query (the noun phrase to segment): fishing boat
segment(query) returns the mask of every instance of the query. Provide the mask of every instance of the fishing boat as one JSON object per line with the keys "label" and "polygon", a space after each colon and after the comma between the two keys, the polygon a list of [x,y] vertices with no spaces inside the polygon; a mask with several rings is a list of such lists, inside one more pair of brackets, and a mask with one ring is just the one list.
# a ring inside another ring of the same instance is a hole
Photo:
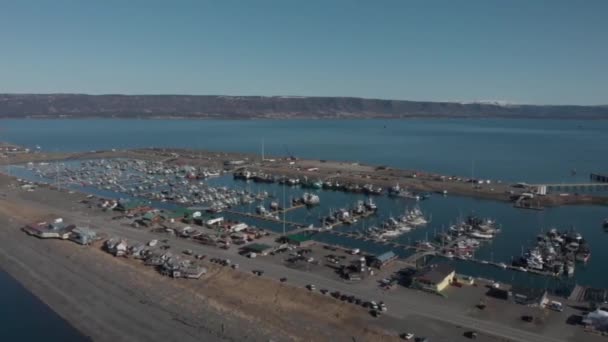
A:
{"label": "fishing boat", "polygon": [[377,205],[376,205],[371,197],[365,202],[365,204],[364,205],[367,210],[371,211],[376,212],[378,209]]}
{"label": "fishing boat", "polygon": [[388,195],[392,197],[396,197],[410,199],[420,200],[420,196],[413,193],[405,189],[403,189],[398,185],[400,184],[396,184],[388,189]]}
{"label": "fishing boat", "polygon": [[477,231],[471,231],[473,232],[469,232],[468,235],[469,236],[473,238],[480,239],[489,240],[493,238],[494,236],[491,234],[484,233]]}
{"label": "fishing boat", "polygon": [[304,204],[308,206],[318,205],[320,203],[320,199],[319,196],[311,193],[304,193],[301,199]]}
{"label": "fishing boat", "polygon": [[406,210],[405,214],[400,217],[400,221],[405,223],[409,225],[410,226],[417,227],[426,225],[428,222],[424,215],[420,209],[419,207],[416,207],[410,210]]}

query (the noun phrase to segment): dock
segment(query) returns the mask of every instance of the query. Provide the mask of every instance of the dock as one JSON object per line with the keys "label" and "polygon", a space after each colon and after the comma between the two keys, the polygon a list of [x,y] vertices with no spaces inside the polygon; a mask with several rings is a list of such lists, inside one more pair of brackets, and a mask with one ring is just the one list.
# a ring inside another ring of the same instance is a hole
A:
{"label": "dock", "polygon": [[592,180],[595,180],[597,182],[581,183],[563,183],[541,184],[534,184],[530,186],[540,189],[546,189],[547,192],[558,191],[608,191],[608,176],[598,175],[591,174]]}
{"label": "dock", "polygon": [[287,208],[285,209],[280,209],[272,211],[269,212],[272,214],[281,214],[294,210],[302,208],[304,208],[307,206],[304,204],[299,204]]}
{"label": "dock", "polygon": [[533,210],[542,211],[544,210],[544,207],[543,207],[538,204],[534,205],[531,203],[529,203],[533,200],[529,198],[524,196],[521,196],[515,201],[514,206],[515,208],[524,209],[529,209]]}
{"label": "dock", "polygon": [[301,228],[305,226],[305,224],[297,222],[280,220],[275,219],[271,217],[248,213],[232,210],[223,210],[223,212],[236,215],[252,218],[267,221],[281,224],[285,223],[286,225],[298,228]]}
{"label": "dock", "polygon": [[608,174],[604,174],[592,173],[590,175],[590,180],[594,182],[607,183],[608,183]]}

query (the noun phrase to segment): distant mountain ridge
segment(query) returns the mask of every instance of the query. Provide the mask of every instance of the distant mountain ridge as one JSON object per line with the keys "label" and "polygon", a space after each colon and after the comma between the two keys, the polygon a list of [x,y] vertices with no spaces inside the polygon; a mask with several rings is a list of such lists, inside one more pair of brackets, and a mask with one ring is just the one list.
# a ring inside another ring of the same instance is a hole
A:
{"label": "distant mountain ridge", "polygon": [[0,94],[0,118],[42,117],[47,118],[84,118],[88,117],[149,118],[170,117],[183,118],[238,119],[253,119],[257,118],[276,119],[311,118],[323,119],[342,118],[480,118],[553,118],[576,119],[608,119],[608,105],[598,106],[556,105],[517,105],[479,102],[475,103],[440,102],[370,99],[350,97],[248,96],[183,95],[97,95],[75,94]]}

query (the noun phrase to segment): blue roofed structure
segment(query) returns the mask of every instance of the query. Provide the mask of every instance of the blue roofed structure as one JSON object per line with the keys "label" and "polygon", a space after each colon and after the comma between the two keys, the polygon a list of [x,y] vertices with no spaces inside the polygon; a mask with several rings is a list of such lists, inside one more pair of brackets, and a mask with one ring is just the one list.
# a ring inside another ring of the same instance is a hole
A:
{"label": "blue roofed structure", "polygon": [[376,267],[377,268],[381,268],[391,262],[397,259],[399,257],[392,251],[388,251],[381,254],[375,256],[372,261],[372,266]]}

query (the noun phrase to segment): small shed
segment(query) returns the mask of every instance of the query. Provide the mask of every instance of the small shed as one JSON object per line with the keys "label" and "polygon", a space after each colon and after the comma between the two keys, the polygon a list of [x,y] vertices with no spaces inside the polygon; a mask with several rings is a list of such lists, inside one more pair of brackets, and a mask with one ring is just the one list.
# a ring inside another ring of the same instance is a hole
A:
{"label": "small shed", "polygon": [[97,233],[88,227],[78,226],[73,229],[71,234],[70,239],[75,242],[82,245],[89,245],[97,239]]}
{"label": "small shed", "polygon": [[379,269],[387,265],[391,262],[397,259],[399,257],[392,251],[388,251],[377,255],[373,257],[370,265]]}

